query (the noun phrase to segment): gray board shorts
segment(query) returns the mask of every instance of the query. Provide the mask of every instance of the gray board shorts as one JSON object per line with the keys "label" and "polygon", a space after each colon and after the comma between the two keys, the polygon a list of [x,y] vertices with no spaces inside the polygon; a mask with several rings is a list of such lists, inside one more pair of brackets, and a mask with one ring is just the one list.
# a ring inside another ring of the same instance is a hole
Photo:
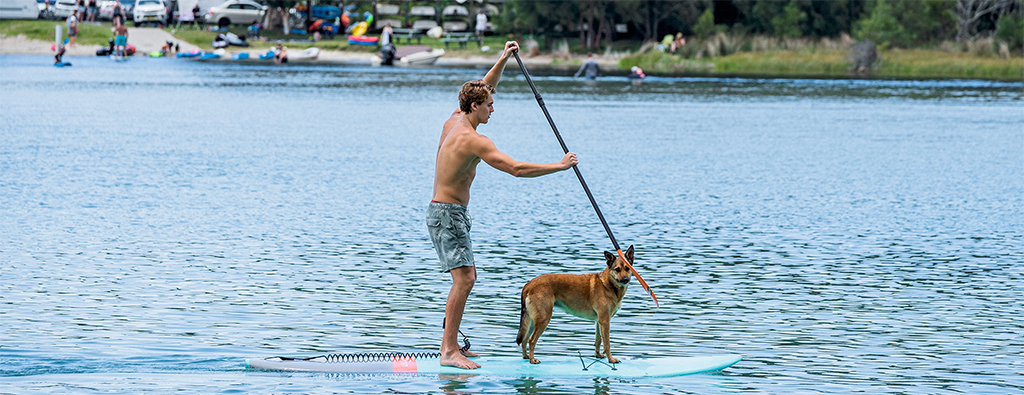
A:
{"label": "gray board shorts", "polygon": [[446,273],[456,268],[466,266],[474,266],[474,261],[469,234],[472,226],[472,219],[466,206],[449,203],[431,202],[428,207],[426,222],[431,239],[441,264],[441,271]]}

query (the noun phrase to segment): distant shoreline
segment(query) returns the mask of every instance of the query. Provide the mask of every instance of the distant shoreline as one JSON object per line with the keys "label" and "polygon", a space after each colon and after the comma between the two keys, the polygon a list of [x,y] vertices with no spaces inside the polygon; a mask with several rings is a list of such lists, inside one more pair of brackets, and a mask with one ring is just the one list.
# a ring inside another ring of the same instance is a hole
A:
{"label": "distant shoreline", "polygon": [[[677,59],[661,52],[597,54],[596,58],[604,75],[627,75],[631,66],[638,65],[650,76],[728,78],[858,79],[940,80],[949,79],[974,79],[978,80],[1024,82],[1024,59],[994,59],[954,53],[950,54],[924,50],[888,50],[879,52],[879,63],[867,74],[849,73],[844,50],[818,51],[775,51],[737,53],[723,57],[699,60]],[[325,41],[318,59],[304,63],[313,64],[370,65],[378,53],[361,48],[357,51],[338,49],[336,41]],[[452,48],[434,66],[452,68],[490,68],[497,58],[497,47],[483,53],[476,51],[457,50]],[[524,63],[532,70],[559,71],[568,74],[574,73],[584,58],[580,55],[542,53],[534,57],[523,56]],[[0,54],[53,55],[52,42],[29,38],[22,34],[11,36],[0,33]],[[142,34],[160,36],[181,43],[183,48],[210,50],[190,43],[182,37],[160,29],[136,29],[136,36],[129,35],[129,42],[138,46],[138,57],[157,50],[164,41],[153,36],[143,41]],[[80,44],[67,48],[66,57],[94,56],[101,45]],[[262,43],[249,47],[229,47],[227,57],[237,53],[247,52],[251,54],[265,52],[269,44]],[[93,35],[105,33],[109,26],[90,25],[85,28],[95,30]],[[318,45],[311,42],[294,44],[294,50]],[[509,64],[505,69],[516,68],[516,64]]]}

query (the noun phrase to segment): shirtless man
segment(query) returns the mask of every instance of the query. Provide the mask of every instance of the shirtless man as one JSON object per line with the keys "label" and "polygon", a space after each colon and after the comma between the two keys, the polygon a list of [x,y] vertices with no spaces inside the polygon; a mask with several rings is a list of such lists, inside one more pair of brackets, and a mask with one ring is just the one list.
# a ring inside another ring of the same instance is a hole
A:
{"label": "shirtless man", "polygon": [[440,365],[473,370],[481,366],[467,358],[479,355],[459,348],[457,337],[466,302],[477,277],[469,235],[471,219],[467,211],[471,187],[477,166],[481,160],[493,167],[517,177],[536,177],[568,169],[578,164],[575,153],[567,153],[559,162],[544,164],[517,161],[498,150],[490,139],[477,133],[476,127],[487,122],[494,109],[492,95],[509,58],[519,47],[515,41],[506,42],[504,53],[483,80],[470,81],[463,85],[459,95],[460,106],[444,124],[437,153],[432,201],[428,208],[427,223],[431,238],[440,260],[442,271],[450,273],[453,283],[446,304],[446,319],[440,351]]}
{"label": "shirtless man", "polygon": [[127,43],[128,28],[125,24],[121,24],[114,28],[115,34],[115,51],[113,55],[116,57],[126,57],[127,55],[126,51]]}

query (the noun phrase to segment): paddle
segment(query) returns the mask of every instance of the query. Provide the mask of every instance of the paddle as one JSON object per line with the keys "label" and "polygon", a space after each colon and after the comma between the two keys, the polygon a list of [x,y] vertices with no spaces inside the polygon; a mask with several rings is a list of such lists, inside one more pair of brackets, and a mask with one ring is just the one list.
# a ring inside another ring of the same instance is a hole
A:
{"label": "paddle", "polygon": [[[631,262],[626,259],[599,207],[577,166],[573,166],[574,171],[589,199],[620,258],[626,263],[632,273],[639,281],[643,287],[651,296],[659,308],[660,306],[654,293],[646,282],[633,267]],[[563,149],[564,153],[570,153],[561,136],[546,107],[540,94],[534,84],[517,51],[512,52],[522,72],[533,92],[558,141]]]}

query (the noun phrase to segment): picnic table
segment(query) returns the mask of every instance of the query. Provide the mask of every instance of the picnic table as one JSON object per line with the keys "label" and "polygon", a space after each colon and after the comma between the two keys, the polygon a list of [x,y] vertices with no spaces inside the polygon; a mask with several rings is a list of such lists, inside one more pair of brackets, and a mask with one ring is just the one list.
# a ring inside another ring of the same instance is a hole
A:
{"label": "picnic table", "polygon": [[418,45],[425,34],[425,30],[421,29],[394,28],[393,31],[394,35],[393,36],[396,44],[400,44],[402,38],[406,38],[406,44],[411,44],[412,39],[416,39]]}
{"label": "picnic table", "polygon": [[460,46],[461,50],[467,48],[467,43],[471,40],[477,43],[478,47],[482,46],[481,39],[473,33],[465,32],[467,33],[446,33],[445,38],[442,38],[440,41],[444,43],[447,50],[450,43],[453,42],[457,42]]}

